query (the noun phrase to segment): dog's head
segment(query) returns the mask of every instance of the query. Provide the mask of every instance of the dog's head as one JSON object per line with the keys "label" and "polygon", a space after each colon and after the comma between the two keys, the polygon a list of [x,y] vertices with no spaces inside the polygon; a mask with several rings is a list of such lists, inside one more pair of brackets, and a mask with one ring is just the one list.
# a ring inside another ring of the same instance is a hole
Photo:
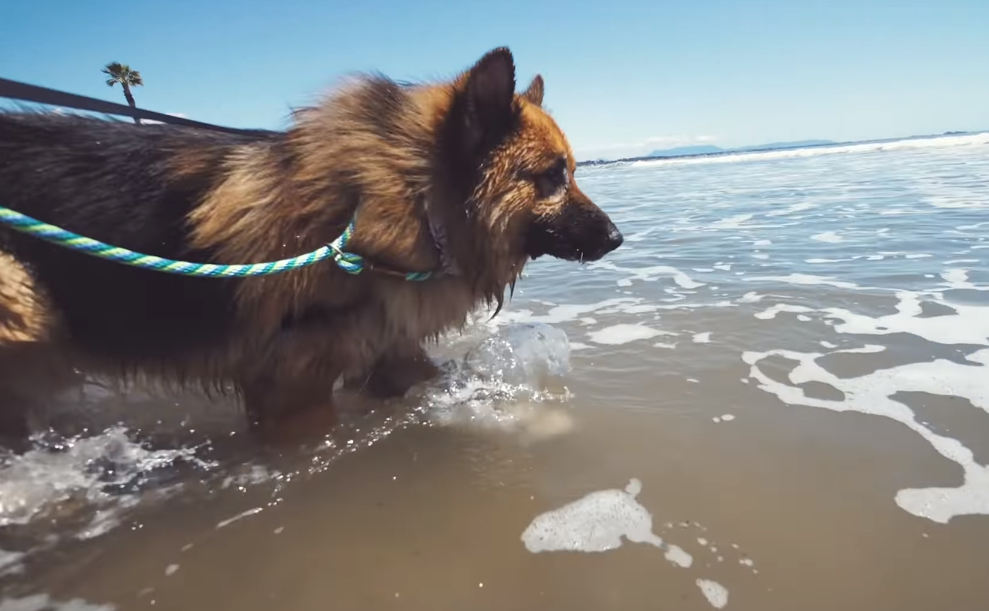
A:
{"label": "dog's head", "polygon": [[512,54],[507,48],[498,48],[488,53],[454,82],[454,99],[448,119],[448,150],[452,150],[459,170],[470,179],[469,213],[481,222],[492,237],[511,245],[515,254],[535,258],[546,255],[566,260],[596,261],[622,245],[623,236],[607,214],[579,189],[574,175],[575,160],[566,136],[551,116],[542,108],[544,81],[538,74],[524,91],[516,92],[515,69]]}

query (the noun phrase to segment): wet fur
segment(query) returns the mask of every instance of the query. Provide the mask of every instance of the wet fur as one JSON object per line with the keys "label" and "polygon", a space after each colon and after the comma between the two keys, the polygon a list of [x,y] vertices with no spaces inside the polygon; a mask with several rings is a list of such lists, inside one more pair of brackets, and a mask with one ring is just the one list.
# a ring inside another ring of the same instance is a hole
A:
{"label": "wet fur", "polygon": [[498,48],[448,83],[409,85],[372,74],[353,79],[317,105],[297,112],[288,131],[234,135],[166,125],[147,125],[47,113],[0,113],[0,204],[83,235],[140,252],[181,260],[234,264],[275,260],[314,250],[338,236],[356,212],[358,228],[349,248],[374,262],[408,271],[455,271],[421,283],[369,271],[353,277],[329,262],[269,277],[238,279],[193,278],[137,269],[74,252],[0,227],[0,433],[22,434],[26,412],[75,372],[240,393],[252,423],[262,426],[287,413],[329,404],[335,378],[379,397],[397,396],[437,373],[424,346],[445,331],[462,327],[468,314],[481,304],[502,304],[506,287],[513,286],[526,260],[545,254],[575,260],[597,259],[621,244],[621,233],[573,183],[574,158],[563,132],[542,108],[543,78],[517,94],[512,55]]}

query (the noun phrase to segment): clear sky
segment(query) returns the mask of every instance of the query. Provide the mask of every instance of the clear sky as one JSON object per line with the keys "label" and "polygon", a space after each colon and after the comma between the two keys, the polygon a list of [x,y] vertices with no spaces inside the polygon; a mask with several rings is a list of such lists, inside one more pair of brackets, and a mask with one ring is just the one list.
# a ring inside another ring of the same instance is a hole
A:
{"label": "clear sky", "polygon": [[579,158],[618,157],[702,141],[728,147],[786,140],[817,139],[852,140],[989,128],[989,0],[692,0],[637,2],[630,0],[569,1],[319,0],[4,0],[0,12],[0,75],[123,103],[121,89],[106,87],[100,69],[106,62],[121,61],[141,71],[147,85],[134,91],[139,106],[204,121],[242,127],[284,127],[290,107],[306,104],[344,73],[372,69],[405,80],[451,76],[497,45],[509,45],[515,54],[520,87],[539,71],[546,79],[546,104],[569,136]]}

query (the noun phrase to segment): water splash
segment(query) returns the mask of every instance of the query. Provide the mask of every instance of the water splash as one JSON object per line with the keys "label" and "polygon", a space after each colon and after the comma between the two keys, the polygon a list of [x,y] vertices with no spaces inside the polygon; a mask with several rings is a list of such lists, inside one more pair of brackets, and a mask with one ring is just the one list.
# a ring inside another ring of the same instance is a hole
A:
{"label": "water splash", "polygon": [[463,359],[447,362],[444,378],[425,392],[424,407],[428,420],[443,425],[474,426],[507,430],[520,430],[528,435],[543,438],[569,431],[573,424],[568,414],[561,410],[554,410],[543,404],[565,400],[570,394],[562,382],[570,372],[570,345],[566,334],[558,328],[542,323],[514,323],[500,328],[471,348]]}

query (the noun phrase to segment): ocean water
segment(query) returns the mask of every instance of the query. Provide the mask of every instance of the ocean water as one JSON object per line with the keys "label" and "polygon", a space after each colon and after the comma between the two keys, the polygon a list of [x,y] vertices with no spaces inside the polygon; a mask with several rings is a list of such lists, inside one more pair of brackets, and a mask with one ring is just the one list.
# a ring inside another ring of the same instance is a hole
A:
{"label": "ocean water", "polygon": [[63,432],[38,437],[36,450],[0,456],[0,611],[239,608],[576,609],[904,610],[985,609],[983,580],[989,526],[989,133],[867,144],[581,167],[576,179],[626,233],[626,244],[603,261],[582,265],[544,259],[530,264],[510,303],[494,320],[482,311],[465,335],[446,338],[434,353],[446,375],[402,400],[382,405],[345,397],[338,427],[297,448],[261,448],[248,439],[233,405],[209,405],[199,397],[154,398],[91,384],[51,409]]}

